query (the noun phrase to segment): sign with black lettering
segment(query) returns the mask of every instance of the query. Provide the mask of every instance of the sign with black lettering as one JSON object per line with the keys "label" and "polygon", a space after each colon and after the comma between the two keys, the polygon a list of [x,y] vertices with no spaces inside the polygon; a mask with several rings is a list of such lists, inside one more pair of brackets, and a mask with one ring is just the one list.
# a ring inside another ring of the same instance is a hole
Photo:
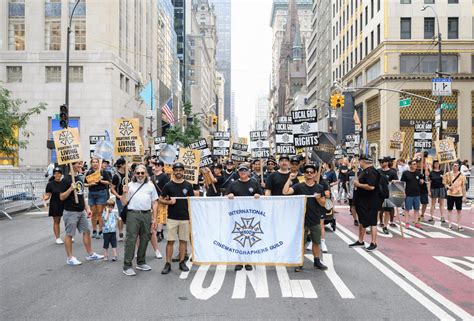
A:
{"label": "sign with black lettering", "polygon": [[291,155],[296,155],[296,150],[294,144],[294,140],[292,130],[292,121],[291,117],[287,116],[280,116],[277,123],[275,123],[275,133],[276,155],[286,154]]}
{"label": "sign with black lettering", "polygon": [[212,164],[213,164],[212,157],[212,155],[208,147],[208,145],[206,139],[202,138],[197,141],[189,144],[188,148],[191,149],[196,150],[200,150],[201,152],[201,157],[200,168],[208,166]]}
{"label": "sign with black lettering", "polygon": [[184,172],[184,179],[188,181],[193,184],[198,184],[199,171],[200,157],[200,151],[191,149],[184,148],[180,148],[178,161],[182,163],[185,167]]}
{"label": "sign with black lettering", "polygon": [[222,132],[215,132],[213,136],[213,155],[218,156],[229,156],[230,146],[230,133],[221,131]]}
{"label": "sign with black lettering", "polygon": [[92,158],[95,151],[97,142],[102,141],[100,140],[105,140],[105,135],[91,135],[93,136],[89,136],[90,148],[89,147],[90,153],[90,157]]}
{"label": "sign with black lettering", "polygon": [[55,131],[54,130],[53,134],[55,146],[57,157],[57,161],[59,165],[73,163],[78,161],[82,161],[82,149],[81,149],[79,132],[77,128],[69,128],[61,130]]}
{"label": "sign with black lettering", "polygon": [[251,157],[254,158],[268,158],[270,155],[270,145],[268,139],[268,132],[266,131],[251,131],[250,134],[250,143]]}
{"label": "sign with black lettering", "polygon": [[165,145],[166,143],[166,138],[165,136],[161,136],[159,137],[154,137],[154,144],[155,152],[158,154]]}
{"label": "sign with black lettering", "polygon": [[317,146],[319,143],[318,136],[319,138],[317,119],[317,111],[314,109],[308,109],[302,110],[292,111],[292,130],[294,142],[294,147],[310,147]]}
{"label": "sign with black lettering", "polygon": [[350,134],[345,136],[345,142],[346,154],[349,156],[353,156],[359,154],[360,144],[360,135],[358,134]]}
{"label": "sign with black lettering", "polygon": [[234,143],[232,145],[232,149],[230,157],[231,160],[239,162],[245,162],[248,156],[248,144]]}
{"label": "sign with black lettering", "polygon": [[430,120],[414,120],[409,123],[414,126],[414,146],[415,150],[427,150],[432,148],[432,134],[433,122]]}
{"label": "sign with black lettering", "polygon": [[120,156],[137,156],[141,155],[140,147],[143,146],[141,139],[139,135],[139,122],[138,118],[133,118],[129,119],[115,119],[114,133],[115,139],[114,149],[115,155]]}
{"label": "sign with black lettering", "polygon": [[455,148],[454,140],[450,139],[445,139],[443,140],[438,140],[435,142],[436,148],[437,158],[440,164],[449,163],[453,162],[457,160],[457,156]]}
{"label": "sign with black lettering", "polygon": [[334,153],[334,158],[337,160],[342,159],[344,156],[343,150],[341,145],[336,145]]}

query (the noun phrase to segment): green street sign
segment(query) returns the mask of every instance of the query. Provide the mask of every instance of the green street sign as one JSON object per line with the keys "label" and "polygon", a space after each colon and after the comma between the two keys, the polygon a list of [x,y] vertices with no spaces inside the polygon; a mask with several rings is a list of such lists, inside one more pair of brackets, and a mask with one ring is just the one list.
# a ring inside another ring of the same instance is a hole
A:
{"label": "green street sign", "polygon": [[441,105],[441,109],[446,110],[451,110],[456,109],[456,104],[452,103],[442,103]]}
{"label": "green street sign", "polygon": [[401,108],[405,107],[409,107],[411,104],[411,98],[405,98],[407,99],[403,99],[399,101],[399,107]]}

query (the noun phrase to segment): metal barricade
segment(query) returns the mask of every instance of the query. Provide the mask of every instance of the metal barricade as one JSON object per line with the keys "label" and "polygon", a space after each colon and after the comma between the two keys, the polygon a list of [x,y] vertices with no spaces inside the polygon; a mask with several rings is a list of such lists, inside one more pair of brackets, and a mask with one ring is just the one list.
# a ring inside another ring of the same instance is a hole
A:
{"label": "metal barricade", "polygon": [[[6,185],[0,188],[0,213],[2,213],[10,219],[12,219],[9,213],[21,210],[28,210],[35,207],[39,210],[42,210],[37,206],[37,202],[41,199],[42,192],[44,191],[45,182],[36,181],[36,182],[21,183]],[[41,187],[43,188],[41,192]]]}
{"label": "metal barricade", "polygon": [[469,190],[468,188],[466,195],[467,193],[467,198],[473,200],[474,198],[474,176],[472,175],[471,175],[467,177],[467,179],[469,182]]}

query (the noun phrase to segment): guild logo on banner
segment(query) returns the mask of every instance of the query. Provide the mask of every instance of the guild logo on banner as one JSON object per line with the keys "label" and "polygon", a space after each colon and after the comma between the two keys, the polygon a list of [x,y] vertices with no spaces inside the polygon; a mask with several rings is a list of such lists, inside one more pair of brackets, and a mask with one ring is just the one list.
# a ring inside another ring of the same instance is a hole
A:
{"label": "guild logo on banner", "polygon": [[185,152],[183,156],[183,163],[188,166],[192,165],[195,161],[196,159],[194,153],[191,151],[187,151],[189,152]]}
{"label": "guild logo on banner", "polygon": [[284,133],[282,136],[282,141],[285,143],[289,143],[290,141],[290,135],[288,133]]}
{"label": "guild logo on banner", "polygon": [[133,128],[134,128],[132,124],[128,121],[124,121],[120,124],[119,129],[119,131],[122,136],[128,136],[133,132]]}
{"label": "guild logo on banner", "polygon": [[234,228],[231,234],[239,234],[233,239],[240,243],[243,248],[248,240],[250,247],[251,247],[262,239],[255,234],[264,234],[260,226],[260,222],[257,222],[254,226],[253,224],[254,218],[241,218],[242,222],[242,225],[237,222],[235,222]]}
{"label": "guild logo on banner", "polygon": [[308,122],[303,122],[300,127],[302,133],[307,133],[309,132],[311,127],[310,126]]}
{"label": "guild logo on banner", "polygon": [[59,136],[59,140],[61,144],[67,146],[65,145],[70,145],[73,143],[74,139],[73,135],[68,131],[64,131],[66,132],[61,132]]}

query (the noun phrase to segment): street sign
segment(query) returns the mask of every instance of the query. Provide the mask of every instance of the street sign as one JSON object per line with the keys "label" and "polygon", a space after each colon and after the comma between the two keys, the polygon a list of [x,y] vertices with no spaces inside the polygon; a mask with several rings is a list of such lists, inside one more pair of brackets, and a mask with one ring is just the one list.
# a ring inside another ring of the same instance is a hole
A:
{"label": "street sign", "polygon": [[456,109],[456,104],[454,103],[442,103],[441,105],[441,109],[446,110],[451,110]]}
{"label": "street sign", "polygon": [[403,99],[399,101],[399,107],[401,108],[405,107],[409,107],[411,104],[411,98],[405,98],[407,99]]}
{"label": "street sign", "polygon": [[452,94],[452,79],[450,78],[432,78],[432,95],[435,96],[451,96]]}

